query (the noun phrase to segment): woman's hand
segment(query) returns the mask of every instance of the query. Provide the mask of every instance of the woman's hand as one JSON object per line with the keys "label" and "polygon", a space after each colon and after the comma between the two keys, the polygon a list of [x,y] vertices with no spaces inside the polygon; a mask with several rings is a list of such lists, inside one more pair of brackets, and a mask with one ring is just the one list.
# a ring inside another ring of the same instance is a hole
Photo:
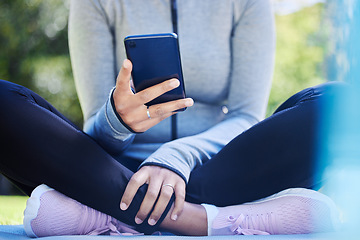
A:
{"label": "woman's hand", "polygon": [[186,185],[184,180],[179,175],[168,169],[156,166],[143,166],[131,178],[126,188],[120,204],[120,210],[126,210],[131,203],[136,193],[141,185],[148,184],[147,192],[135,219],[136,224],[141,224],[153,208],[156,201],[155,207],[148,220],[149,225],[155,225],[163,213],[173,193],[175,192],[175,202],[173,210],[171,214],[171,219],[175,221],[181,213],[183,209],[185,198],[185,191]]}
{"label": "woman's hand", "polygon": [[166,118],[174,114],[176,110],[192,106],[194,101],[190,98],[176,100],[160,104],[153,105],[148,108],[145,104],[165,93],[178,87],[180,83],[178,79],[171,79],[158,84],[143,90],[135,94],[131,91],[131,84],[130,80],[132,68],[132,63],[126,59],[123,64],[117,79],[116,88],[113,95],[116,110],[122,119],[130,128],[136,132],[144,132]]}

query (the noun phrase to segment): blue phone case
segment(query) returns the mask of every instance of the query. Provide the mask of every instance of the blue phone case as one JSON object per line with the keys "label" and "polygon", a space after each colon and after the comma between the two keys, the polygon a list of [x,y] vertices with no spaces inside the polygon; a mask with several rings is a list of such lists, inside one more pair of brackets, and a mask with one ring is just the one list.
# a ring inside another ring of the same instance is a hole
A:
{"label": "blue phone case", "polygon": [[148,106],[178,99],[185,98],[185,90],[182,71],[181,62],[178,44],[177,35],[173,33],[168,33],[166,34],[136,35],[126,37],[124,41],[127,57],[133,64],[132,77],[136,92],[142,91],[144,89],[172,78],[177,78],[180,82],[180,86],[145,104]]}

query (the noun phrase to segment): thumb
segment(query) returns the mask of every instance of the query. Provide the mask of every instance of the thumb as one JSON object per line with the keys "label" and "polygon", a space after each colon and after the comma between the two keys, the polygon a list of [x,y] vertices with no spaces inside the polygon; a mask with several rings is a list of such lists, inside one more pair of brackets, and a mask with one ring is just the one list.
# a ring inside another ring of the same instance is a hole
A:
{"label": "thumb", "polygon": [[126,59],[123,62],[123,63],[117,78],[116,88],[120,91],[123,92],[127,92],[131,89],[130,86],[130,81],[132,68],[132,64],[130,60]]}

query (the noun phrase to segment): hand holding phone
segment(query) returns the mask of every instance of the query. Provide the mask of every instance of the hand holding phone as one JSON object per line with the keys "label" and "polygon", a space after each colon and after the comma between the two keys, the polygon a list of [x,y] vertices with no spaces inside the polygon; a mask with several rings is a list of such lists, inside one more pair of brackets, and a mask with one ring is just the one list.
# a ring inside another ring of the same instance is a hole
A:
{"label": "hand holding phone", "polygon": [[[124,61],[117,79],[116,89],[113,94],[113,103],[121,121],[132,131],[137,132],[143,132],[155,125],[166,118],[193,105],[193,100],[190,98],[185,98],[185,93],[178,42],[176,34],[158,34],[154,35],[144,35],[128,36],[124,40],[127,56],[130,59]],[[132,77],[135,88],[135,94],[130,87],[130,79]]]}
{"label": "hand holding phone", "polygon": [[120,119],[132,132],[144,132],[166,118],[176,113],[176,110],[192,106],[194,101],[190,98],[174,100],[169,102],[161,103],[150,106],[146,106],[145,104],[150,102],[163,94],[179,87],[180,83],[178,79],[173,79],[167,80],[136,93],[131,90],[130,83],[131,74],[133,67],[132,63],[127,58],[123,63],[122,67],[117,78],[116,87],[113,93],[113,101],[117,113],[120,117]]}
{"label": "hand holding phone", "polygon": [[180,83],[179,87],[163,94],[150,102],[146,103],[147,106],[179,99],[185,98],[185,90],[182,71],[180,53],[178,44],[177,35],[173,33],[166,33],[164,34],[138,35],[129,36],[124,39],[124,43],[128,59],[133,63],[132,77],[136,92],[139,92],[145,89],[160,83],[166,80],[174,78],[178,79]]}

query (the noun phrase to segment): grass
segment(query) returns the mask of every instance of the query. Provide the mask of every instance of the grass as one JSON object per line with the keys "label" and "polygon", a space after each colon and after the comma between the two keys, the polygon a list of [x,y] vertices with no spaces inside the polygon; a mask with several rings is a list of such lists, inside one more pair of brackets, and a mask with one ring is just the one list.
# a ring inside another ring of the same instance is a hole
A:
{"label": "grass", "polygon": [[15,225],[22,224],[23,218],[23,213],[25,209],[27,197],[25,196],[0,196],[0,225]]}

